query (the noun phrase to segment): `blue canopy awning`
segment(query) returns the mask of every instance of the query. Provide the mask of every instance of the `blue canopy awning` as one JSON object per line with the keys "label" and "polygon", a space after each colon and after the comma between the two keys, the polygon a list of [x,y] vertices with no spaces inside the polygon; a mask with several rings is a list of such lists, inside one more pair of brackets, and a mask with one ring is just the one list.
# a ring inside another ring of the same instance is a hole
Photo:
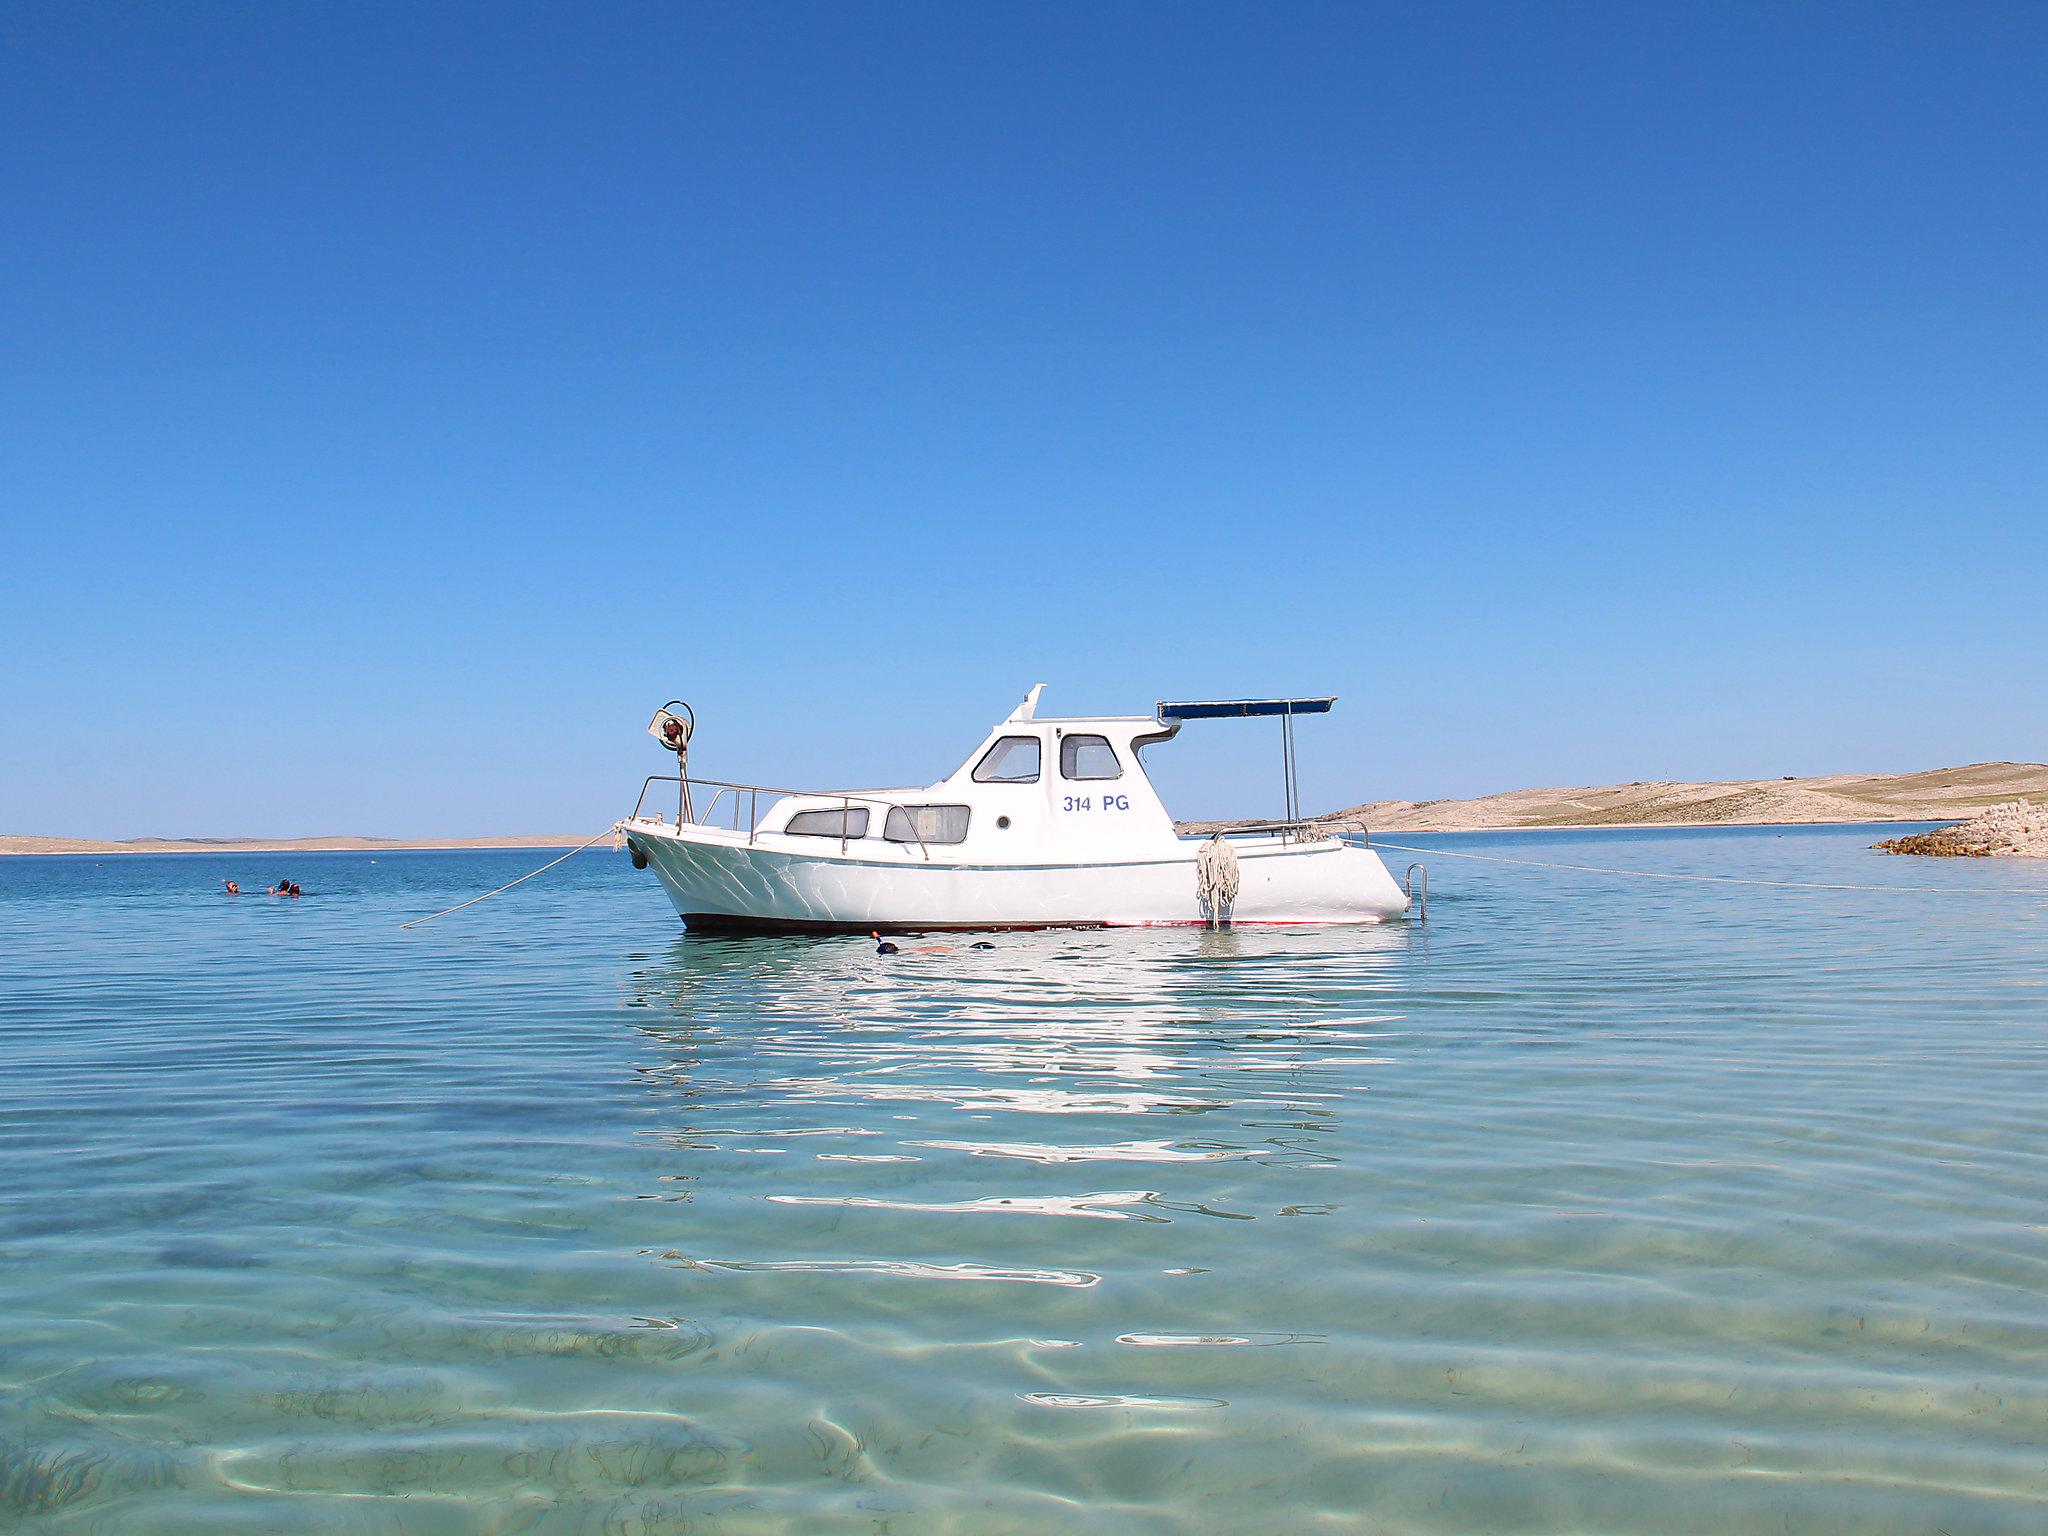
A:
{"label": "blue canopy awning", "polygon": [[1158,702],[1156,713],[1159,720],[1178,720],[1283,716],[1328,713],[1334,704],[1335,696],[1315,698],[1288,698],[1247,700]]}

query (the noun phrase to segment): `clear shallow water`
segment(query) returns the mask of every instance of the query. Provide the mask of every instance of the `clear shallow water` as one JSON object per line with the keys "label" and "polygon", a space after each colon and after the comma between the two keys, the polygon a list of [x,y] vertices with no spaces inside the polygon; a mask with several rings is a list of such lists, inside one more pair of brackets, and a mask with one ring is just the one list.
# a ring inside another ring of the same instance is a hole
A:
{"label": "clear shallow water", "polygon": [[[1003,935],[996,950],[880,959],[863,940],[687,940],[653,882],[606,849],[425,930],[395,924],[512,877],[545,854],[0,859],[0,1528],[124,1531],[727,1531],[2034,1532],[2048,1527],[2048,907],[2048,871],[2021,863],[1884,859],[1865,830],[1459,837],[1443,847],[1634,868],[1975,889],[1986,895],[1900,896],[1610,880],[1434,857],[1430,924],[1361,931]],[[221,873],[258,888],[283,870],[309,891],[299,904],[212,894]]]}

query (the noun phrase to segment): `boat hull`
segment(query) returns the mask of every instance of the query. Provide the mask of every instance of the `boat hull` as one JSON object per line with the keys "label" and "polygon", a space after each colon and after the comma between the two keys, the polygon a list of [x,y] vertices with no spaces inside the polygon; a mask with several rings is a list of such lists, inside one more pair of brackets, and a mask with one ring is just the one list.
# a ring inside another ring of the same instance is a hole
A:
{"label": "boat hull", "polygon": [[[631,846],[658,876],[677,911],[694,931],[916,932],[1065,927],[1194,926],[1209,921],[1197,897],[1195,845],[1186,843],[1184,856],[1088,865],[982,865],[926,860],[915,852],[881,859],[771,847],[694,826],[633,822],[624,827]],[[1239,847],[1239,894],[1228,915],[1232,925],[1378,922],[1405,914],[1408,901],[1375,852],[1333,841]]]}

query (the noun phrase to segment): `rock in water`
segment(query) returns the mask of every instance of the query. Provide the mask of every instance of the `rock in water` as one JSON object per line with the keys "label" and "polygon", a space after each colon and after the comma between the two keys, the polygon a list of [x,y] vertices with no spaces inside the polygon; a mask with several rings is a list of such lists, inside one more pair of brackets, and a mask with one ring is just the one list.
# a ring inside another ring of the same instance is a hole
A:
{"label": "rock in water", "polygon": [[1989,807],[1968,821],[1877,843],[1874,847],[1893,853],[1972,857],[2013,856],[2048,858],[2048,808],[2017,799]]}

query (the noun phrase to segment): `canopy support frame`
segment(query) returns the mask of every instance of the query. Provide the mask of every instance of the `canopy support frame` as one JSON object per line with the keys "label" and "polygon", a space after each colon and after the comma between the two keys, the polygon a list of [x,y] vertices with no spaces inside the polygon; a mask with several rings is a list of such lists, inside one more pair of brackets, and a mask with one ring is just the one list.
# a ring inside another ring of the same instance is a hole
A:
{"label": "canopy support frame", "polygon": [[1156,705],[1157,719],[1174,725],[1192,719],[1279,717],[1281,724],[1283,791],[1286,821],[1293,825],[1301,821],[1301,800],[1298,781],[1298,756],[1294,733],[1295,715],[1329,713],[1335,702],[1335,696],[1314,697],[1169,702],[1161,701]]}

